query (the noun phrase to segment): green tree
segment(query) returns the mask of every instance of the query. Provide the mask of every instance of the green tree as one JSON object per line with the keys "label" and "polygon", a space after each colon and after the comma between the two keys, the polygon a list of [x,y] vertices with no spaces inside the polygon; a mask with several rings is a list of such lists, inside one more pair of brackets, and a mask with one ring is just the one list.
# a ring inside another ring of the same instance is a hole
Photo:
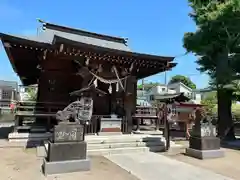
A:
{"label": "green tree", "polygon": [[29,97],[28,100],[29,101],[36,101],[37,99],[37,92],[35,88],[27,88],[26,92],[27,92]]}
{"label": "green tree", "polygon": [[[151,82],[149,83],[145,83],[144,86],[144,90],[148,91],[149,90],[153,87],[158,85],[161,83],[155,82]],[[142,90],[143,89],[143,85],[141,84],[140,83],[137,87],[138,90]]]}
{"label": "green tree", "polygon": [[188,52],[194,53],[198,58],[197,62],[199,66],[199,70],[202,72],[207,72],[214,81],[217,90],[218,108],[218,134],[220,138],[235,139],[233,125],[231,109],[233,94],[235,90],[232,83],[237,77],[240,70],[239,54],[240,50],[239,46],[240,32],[240,0],[188,0],[193,12],[190,15],[198,28],[195,32],[189,32],[184,35],[184,46]]}
{"label": "green tree", "polygon": [[196,85],[190,80],[191,79],[187,77],[182,75],[177,75],[173,76],[169,82],[170,84],[173,83],[180,82],[189,87],[192,89],[196,89]]}
{"label": "green tree", "polygon": [[216,92],[208,92],[202,100],[201,103],[202,104],[204,105],[206,110],[209,114],[213,114],[214,112],[214,108],[216,107],[217,103],[217,96]]}

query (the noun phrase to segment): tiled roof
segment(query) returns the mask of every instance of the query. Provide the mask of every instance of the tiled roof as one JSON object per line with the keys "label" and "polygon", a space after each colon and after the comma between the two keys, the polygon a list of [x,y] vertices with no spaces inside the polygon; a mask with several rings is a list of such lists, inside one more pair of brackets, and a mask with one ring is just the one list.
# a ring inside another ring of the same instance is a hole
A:
{"label": "tiled roof", "polygon": [[62,37],[70,40],[97,46],[114,49],[119,50],[127,51],[131,51],[129,47],[128,47],[124,38],[120,38],[106,35],[98,34],[81,30],[75,29],[70,28],[47,23],[45,28],[44,29],[46,30],[40,31],[38,35],[28,36],[10,35],[15,37],[37,42],[42,43],[53,44],[54,38],[56,36]]}

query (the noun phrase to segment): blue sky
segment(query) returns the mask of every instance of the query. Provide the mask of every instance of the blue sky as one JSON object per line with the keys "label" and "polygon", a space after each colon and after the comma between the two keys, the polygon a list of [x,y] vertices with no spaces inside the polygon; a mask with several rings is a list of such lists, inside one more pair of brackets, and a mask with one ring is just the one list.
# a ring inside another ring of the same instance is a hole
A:
{"label": "blue sky", "polygon": [[[198,88],[203,88],[207,86],[208,82],[208,76],[199,73],[196,69],[198,65],[194,64],[196,59],[193,55],[179,56],[185,53],[185,49],[182,46],[182,39],[185,32],[191,31],[195,31],[195,25],[188,16],[190,9],[187,4],[187,0],[165,1],[155,0],[146,1],[128,0],[115,1],[109,0],[89,0],[87,1],[73,0],[66,1],[52,0],[30,1],[28,0],[0,0],[0,32],[15,34],[31,35],[36,34],[36,30],[39,24],[37,23],[36,18],[40,18],[48,22],[69,26],[99,33],[125,37],[129,38],[129,45],[132,50],[138,52],[147,53],[165,56],[176,56],[175,62],[179,64],[171,71],[167,72],[168,81],[173,75],[180,74],[189,76],[194,83],[196,83]],[[0,79],[13,80],[19,80],[13,71],[3,48],[0,45]],[[147,82],[152,81],[164,83],[164,73],[147,78]]]}

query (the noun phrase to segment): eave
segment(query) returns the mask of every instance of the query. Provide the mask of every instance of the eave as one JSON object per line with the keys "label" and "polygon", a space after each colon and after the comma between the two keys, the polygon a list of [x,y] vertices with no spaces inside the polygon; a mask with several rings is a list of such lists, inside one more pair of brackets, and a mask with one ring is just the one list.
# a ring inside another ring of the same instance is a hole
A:
{"label": "eave", "polygon": [[172,63],[174,57],[167,57],[152,55],[133,52],[126,51],[107,48],[97,46],[74,41],[61,37],[55,36],[52,44],[59,48],[59,53],[66,57],[71,58],[84,57],[89,59],[100,60],[100,59],[112,64],[122,64],[120,65],[130,67],[133,63],[136,67],[136,69],[139,69],[139,73],[137,73],[137,78],[139,79],[159,73],[170,69],[176,66],[176,63]]}
{"label": "eave", "polygon": [[[144,78],[170,69],[176,66],[176,63],[172,62],[175,57],[168,57],[152,55],[140,53],[126,51],[113,49],[75,41],[58,36],[54,36],[52,43],[48,43],[5,34],[0,33],[0,37],[11,63],[14,70],[20,77],[24,85],[28,85],[37,83],[38,75],[37,70],[38,72],[37,65],[39,60],[37,56],[43,56],[45,51],[53,52],[60,57],[62,53],[69,59],[74,59],[78,56],[84,56],[88,58],[98,59],[102,59],[107,62],[113,64],[118,63],[121,65],[129,67],[133,64],[135,65],[137,70],[136,73],[137,79]],[[16,66],[22,63],[21,62],[22,58],[27,58],[29,63],[26,70],[21,70]],[[25,53],[24,57],[14,54],[14,51],[19,50],[20,51]],[[31,74],[24,74],[26,75],[25,79],[23,72],[28,70],[31,70],[35,73]]]}
{"label": "eave", "polygon": [[[45,49],[49,49],[51,46],[50,44],[36,41],[28,39],[21,37],[14,36],[6,34],[0,33],[0,38],[4,47],[4,48],[12,66],[15,73],[17,73],[21,80],[24,85],[28,85],[36,83],[37,79],[38,70],[36,64],[37,64],[39,60],[36,56],[36,52],[37,53],[41,55]],[[19,56],[17,53],[20,48],[22,53],[23,51],[23,54],[27,54],[27,56],[25,57]],[[26,66],[26,70],[21,70],[23,69],[18,67],[21,63]],[[31,79],[29,76],[29,72],[30,70],[34,72],[31,76]]]}

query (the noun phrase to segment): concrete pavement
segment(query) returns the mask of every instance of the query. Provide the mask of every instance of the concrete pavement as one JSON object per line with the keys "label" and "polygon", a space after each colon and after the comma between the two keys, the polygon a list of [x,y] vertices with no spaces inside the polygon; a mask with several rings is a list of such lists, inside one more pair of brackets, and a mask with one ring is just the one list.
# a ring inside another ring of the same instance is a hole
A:
{"label": "concrete pavement", "polygon": [[141,180],[157,180],[161,179],[168,180],[225,180],[234,180],[215,173],[211,171],[182,162],[172,159],[162,155],[150,152],[146,153],[122,154],[116,155],[112,155],[104,156],[107,158],[129,172],[134,175]]}

